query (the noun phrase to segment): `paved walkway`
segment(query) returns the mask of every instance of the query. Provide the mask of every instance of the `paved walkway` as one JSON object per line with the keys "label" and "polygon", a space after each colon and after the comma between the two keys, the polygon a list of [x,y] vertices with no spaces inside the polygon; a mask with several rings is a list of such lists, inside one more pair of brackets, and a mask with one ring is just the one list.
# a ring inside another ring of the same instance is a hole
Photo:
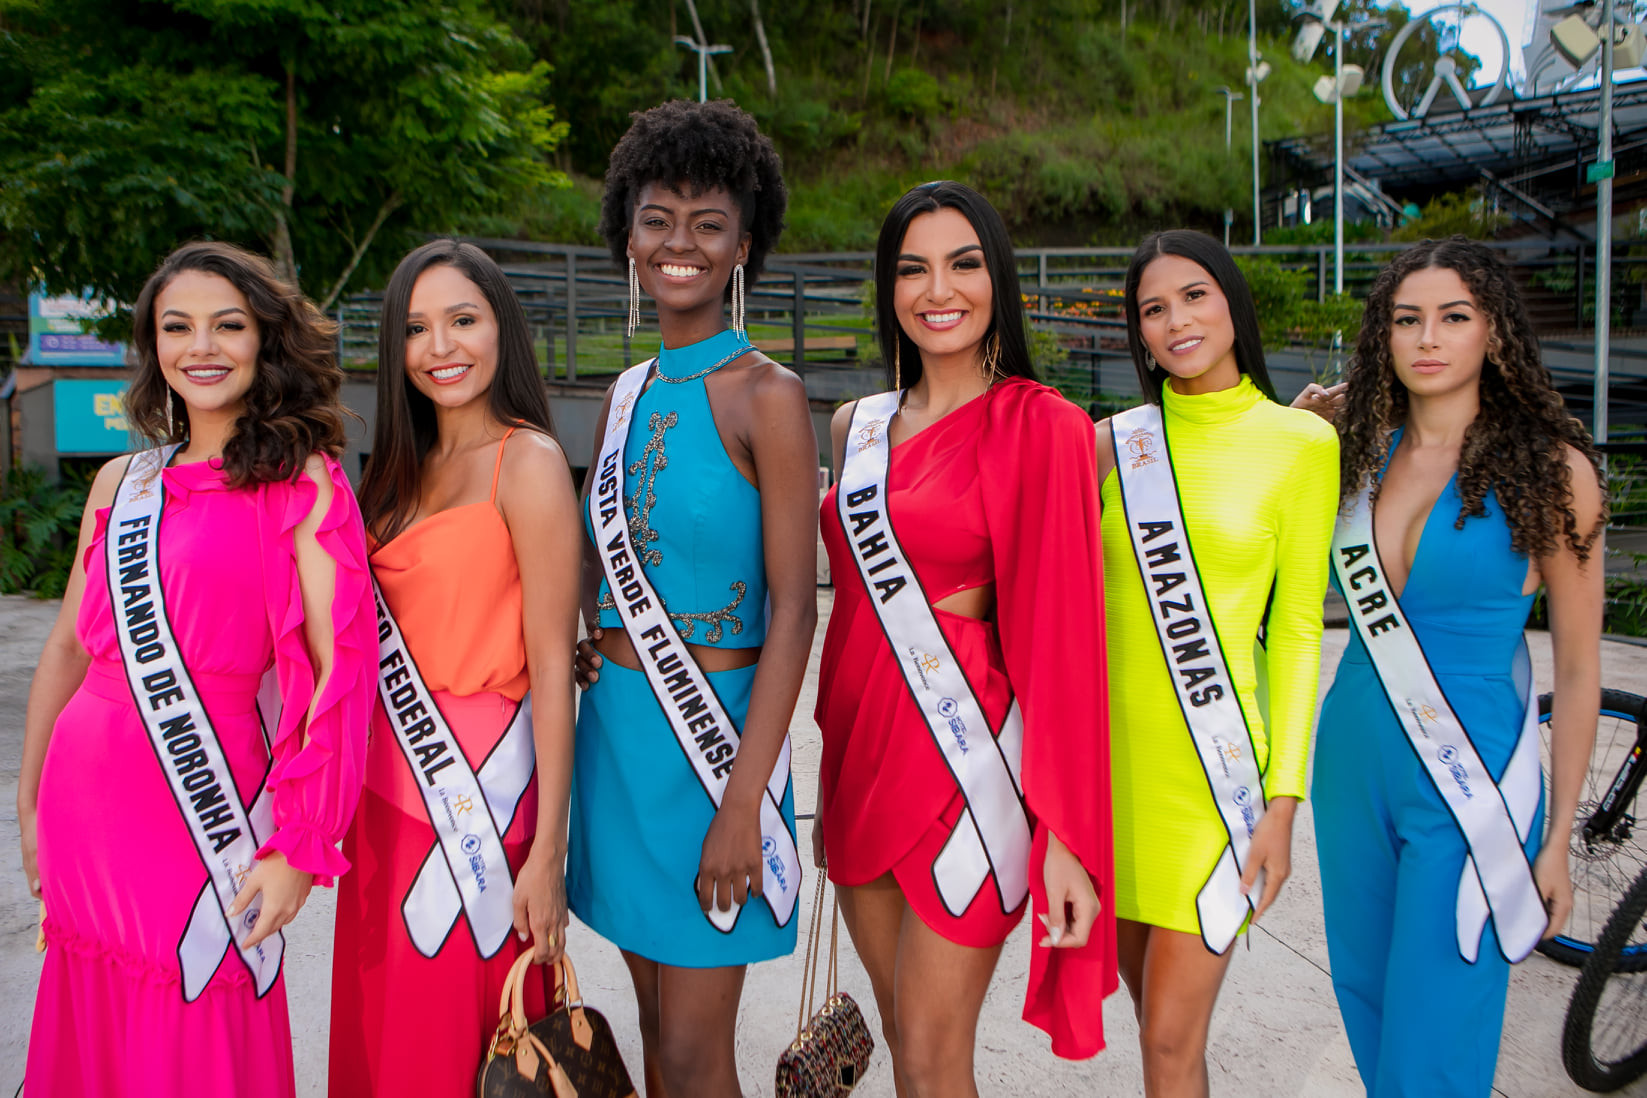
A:
{"label": "paved walkway", "polygon": [[[1362,1095],[1329,982],[1310,805],[1304,804],[1297,819],[1292,881],[1235,959],[1212,1028],[1209,1051],[1213,1094],[1345,1098]],[[0,1094],[9,1094],[20,1079],[39,961],[33,951],[35,912],[21,875],[14,804],[27,685],[57,605],[0,596],[0,1015]],[[1105,1015],[1111,1049],[1091,1061],[1071,1063],[1054,1059],[1043,1036],[1019,1020],[1029,950],[1027,924],[1009,942],[984,1007],[977,1054],[981,1091],[989,1095],[1055,1096],[1142,1095],[1135,1025],[1124,991],[1108,1000]],[[1495,1093],[1510,1098],[1556,1098],[1586,1093],[1569,1083],[1560,1065],[1559,1033],[1576,973],[1536,955],[1514,970]],[[333,906],[330,891],[317,889],[289,933],[287,973],[300,1095],[324,1095]],[[746,985],[739,1034],[740,1068],[746,1094],[771,1095],[775,1059],[794,1032],[810,894],[801,909],[803,948],[790,958],[754,967]],[[639,1039],[628,977],[616,950],[576,923],[569,936],[587,1000],[608,1014],[629,1063],[639,1074]],[[794,772],[799,810],[808,812],[815,795],[820,740],[810,718],[816,690],[815,676],[809,676],[795,720]],[[1607,642],[1603,655],[1603,683],[1647,694],[1647,649]],[[874,1019],[871,990],[843,934],[842,982]],[[878,1050],[859,1095],[886,1098],[894,1093],[884,1051]],[[1534,634],[1532,641],[1540,683],[1550,682],[1548,637]],[[1330,675],[1345,642],[1343,630],[1328,630],[1323,662]],[[801,823],[800,846],[810,851],[810,824]],[[830,592],[820,591],[820,612],[827,619]],[[1624,1093],[1647,1096],[1647,1082]]]}

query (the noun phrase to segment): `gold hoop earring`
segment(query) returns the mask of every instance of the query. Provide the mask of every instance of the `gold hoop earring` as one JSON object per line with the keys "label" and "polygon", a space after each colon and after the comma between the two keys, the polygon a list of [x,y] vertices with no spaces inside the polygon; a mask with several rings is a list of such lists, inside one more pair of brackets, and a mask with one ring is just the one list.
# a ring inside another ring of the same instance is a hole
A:
{"label": "gold hoop earring", "polygon": [[895,336],[894,353],[894,391],[902,391],[901,378],[901,338]]}

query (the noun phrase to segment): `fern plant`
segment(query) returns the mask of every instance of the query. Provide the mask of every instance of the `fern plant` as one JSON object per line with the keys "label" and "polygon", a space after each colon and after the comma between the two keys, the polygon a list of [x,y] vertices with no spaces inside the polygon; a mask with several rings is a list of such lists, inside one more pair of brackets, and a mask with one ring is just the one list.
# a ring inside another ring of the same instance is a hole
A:
{"label": "fern plant", "polygon": [[63,594],[73,567],[79,528],[89,489],[88,479],[67,472],[60,482],[49,481],[44,470],[36,466],[13,466],[5,480],[4,491],[0,493],[0,593],[12,594],[29,592],[39,598],[60,598]]}

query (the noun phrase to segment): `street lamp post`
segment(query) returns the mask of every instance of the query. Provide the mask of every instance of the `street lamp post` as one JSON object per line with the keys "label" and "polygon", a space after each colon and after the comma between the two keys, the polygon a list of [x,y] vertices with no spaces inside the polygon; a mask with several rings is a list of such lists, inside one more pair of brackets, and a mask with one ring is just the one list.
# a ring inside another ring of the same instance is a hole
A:
{"label": "street lamp post", "polygon": [[[1245,98],[1241,93],[1237,93],[1227,86],[1221,86],[1216,91],[1225,98],[1226,104],[1225,117],[1226,157],[1230,157],[1232,150],[1232,132],[1233,102]],[[1226,208],[1224,212],[1224,243],[1227,249],[1230,242],[1230,233],[1234,218],[1234,209]]]}
{"label": "street lamp post", "polygon": [[724,44],[705,45],[687,36],[677,36],[675,40],[676,44],[692,50],[697,54],[698,60],[700,91],[699,102],[707,101],[707,60],[709,56],[732,52],[732,47]]}
{"label": "street lamp post", "polygon": [[1613,184],[1613,74],[1615,35],[1615,0],[1604,0],[1605,12],[1602,25],[1601,91],[1597,162],[1592,170],[1597,182],[1597,250],[1595,340],[1596,353],[1593,384],[1593,438],[1599,444],[1606,445],[1609,430],[1608,411]]}
{"label": "street lamp post", "polygon": [[1245,98],[1241,93],[1237,93],[1227,86],[1220,86],[1216,92],[1226,99],[1226,124],[1225,128],[1226,146],[1226,155],[1229,155],[1232,149],[1232,124],[1233,102]]}
{"label": "street lamp post", "polygon": [[1259,72],[1260,63],[1256,35],[1256,0],[1249,0],[1249,66],[1247,70],[1250,97],[1252,141],[1251,164],[1253,215],[1253,245],[1261,245],[1261,222],[1259,153],[1258,85],[1262,77]]}

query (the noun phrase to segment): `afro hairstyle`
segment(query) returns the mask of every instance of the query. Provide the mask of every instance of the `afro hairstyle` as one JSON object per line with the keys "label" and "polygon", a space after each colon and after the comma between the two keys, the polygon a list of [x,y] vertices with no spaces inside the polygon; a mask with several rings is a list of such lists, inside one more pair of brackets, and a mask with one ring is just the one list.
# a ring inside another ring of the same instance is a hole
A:
{"label": "afro hairstyle", "polygon": [[783,230],[787,199],[780,160],[769,138],[760,133],[754,118],[729,100],[704,102],[674,100],[632,115],[633,124],[612,150],[602,202],[600,229],[617,264],[626,266],[626,252],[637,195],[648,184],[657,183],[692,194],[724,186],[739,204],[743,230],[750,234],[750,247],[744,275],[751,285],[758,279],[767,256]]}

